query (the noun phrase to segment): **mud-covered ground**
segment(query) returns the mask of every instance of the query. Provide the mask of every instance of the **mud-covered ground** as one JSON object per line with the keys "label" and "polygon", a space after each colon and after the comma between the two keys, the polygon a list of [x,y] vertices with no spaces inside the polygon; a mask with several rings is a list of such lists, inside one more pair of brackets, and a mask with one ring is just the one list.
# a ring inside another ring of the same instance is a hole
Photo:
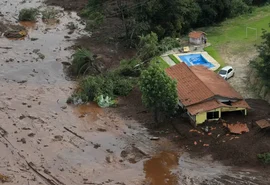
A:
{"label": "mud-covered ground", "polygon": [[[81,36],[90,36],[83,30],[84,25],[75,12],[66,12],[59,8],[60,12],[58,18],[60,23],[46,24],[40,19],[35,23],[18,23],[16,19],[20,9],[27,7],[46,8],[45,4],[37,0],[16,0],[0,2],[1,24],[8,25],[22,24],[28,31],[28,36],[20,40],[5,38],[1,33],[0,42],[1,69],[0,74],[0,179],[8,185],[47,184],[51,185],[88,184],[112,184],[141,185],[145,184],[162,185],[191,184],[268,184],[269,180],[260,169],[238,168],[224,165],[219,162],[214,162],[210,156],[191,157],[187,149],[182,149],[183,143],[174,141],[180,135],[169,128],[155,131],[145,126],[152,122],[152,115],[141,105],[140,94],[136,89],[127,97],[119,99],[119,106],[115,108],[101,109],[92,103],[77,107],[67,106],[66,100],[76,86],[76,82],[68,81],[63,71],[65,62],[69,62],[73,51],[69,50]],[[78,28],[73,32],[66,28],[69,21],[76,24]],[[158,140],[149,140],[153,136],[160,136],[160,132],[163,136]],[[59,3],[70,3],[75,1],[55,1]],[[109,61],[114,65],[120,62],[115,60]],[[79,0],[74,7],[85,1]],[[56,4],[58,5],[69,6],[69,4]],[[94,47],[95,42],[89,44]],[[1,32],[6,32],[5,28]],[[126,55],[122,55],[124,59]]]}

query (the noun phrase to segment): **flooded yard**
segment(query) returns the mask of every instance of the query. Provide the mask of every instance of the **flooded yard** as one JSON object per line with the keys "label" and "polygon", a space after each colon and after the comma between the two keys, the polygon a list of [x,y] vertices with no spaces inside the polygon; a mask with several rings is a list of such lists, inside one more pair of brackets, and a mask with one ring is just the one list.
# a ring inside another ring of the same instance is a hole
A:
{"label": "flooded yard", "polygon": [[[0,180],[9,185],[33,185],[39,184],[57,185],[108,184],[144,185],[211,184],[267,184],[269,180],[254,170],[235,169],[230,167],[226,167],[210,158],[193,158],[177,144],[164,137],[157,141],[150,140],[151,135],[146,127],[132,115],[141,116],[140,112],[146,111],[144,107],[135,105],[127,105],[124,98],[119,100],[119,107],[103,109],[92,103],[85,105],[74,107],[66,105],[67,99],[76,86],[76,82],[69,80],[64,72],[66,62],[69,62],[73,51],[69,48],[74,45],[74,41],[81,36],[90,36],[84,29],[84,24],[75,12],[67,12],[59,7],[55,7],[59,12],[56,22],[43,22],[41,18],[34,23],[16,21],[21,9],[32,7],[42,10],[48,6],[37,0],[0,1],[0,23],[4,25],[22,25],[27,31],[27,36],[21,39],[8,39],[3,34],[0,38],[0,127]],[[77,28],[73,33],[67,27],[68,22],[73,22]],[[146,122],[150,120],[143,118],[152,116],[147,113],[140,118]]]}

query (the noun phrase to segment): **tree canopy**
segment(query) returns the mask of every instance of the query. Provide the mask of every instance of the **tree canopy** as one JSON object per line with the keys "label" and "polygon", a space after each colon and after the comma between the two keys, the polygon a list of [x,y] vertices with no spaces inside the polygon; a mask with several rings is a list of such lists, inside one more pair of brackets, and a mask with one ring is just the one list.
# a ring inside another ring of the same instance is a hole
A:
{"label": "tree canopy", "polygon": [[[269,87],[270,89],[270,32],[268,32],[265,30],[263,30],[263,34],[262,36],[263,42],[259,45],[257,47],[258,53],[259,51],[259,56],[255,60],[251,61],[251,65],[255,67],[257,69],[258,73],[258,74],[265,83],[265,85]],[[270,27],[270,24],[269,25]]]}
{"label": "tree canopy", "polygon": [[150,66],[148,69],[143,71],[140,79],[139,84],[142,94],[142,100],[145,106],[150,109],[154,112],[155,121],[158,122],[158,113],[162,112],[168,115],[174,114],[177,109],[178,98],[176,86],[176,82],[166,75],[166,73],[157,66],[155,64],[154,66]]}

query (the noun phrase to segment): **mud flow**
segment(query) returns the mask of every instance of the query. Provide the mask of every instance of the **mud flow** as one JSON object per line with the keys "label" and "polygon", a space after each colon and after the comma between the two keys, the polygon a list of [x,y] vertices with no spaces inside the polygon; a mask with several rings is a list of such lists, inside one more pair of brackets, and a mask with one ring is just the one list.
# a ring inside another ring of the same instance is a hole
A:
{"label": "mud flow", "polygon": [[[8,185],[36,184],[61,185],[102,184],[113,184],[140,185],[145,184],[162,185],[195,184],[205,182],[209,184],[235,182],[239,184],[244,184],[249,181],[253,184],[263,184],[263,178],[254,172],[243,172],[239,170],[235,171],[229,167],[225,167],[220,164],[216,165],[209,159],[194,159],[179,149],[179,146],[167,139],[161,138],[157,141],[149,140],[152,136],[142,124],[132,117],[119,113],[118,108],[108,109],[102,109],[91,103],[85,105],[73,107],[66,104],[66,100],[76,86],[76,82],[69,81],[65,73],[65,65],[70,62],[73,51],[69,49],[73,45],[75,40],[83,36],[91,36],[84,29],[83,21],[79,18],[75,12],[68,12],[59,7],[53,7],[59,12],[56,20],[44,21],[40,15],[36,22],[17,22],[20,9],[33,7],[42,10],[47,9],[47,5],[38,0],[0,1],[0,89],[0,181]],[[20,38],[9,38],[5,36],[6,31],[15,28],[12,26],[21,26],[25,31]],[[71,22],[76,26],[76,30],[70,30],[67,26]]]}

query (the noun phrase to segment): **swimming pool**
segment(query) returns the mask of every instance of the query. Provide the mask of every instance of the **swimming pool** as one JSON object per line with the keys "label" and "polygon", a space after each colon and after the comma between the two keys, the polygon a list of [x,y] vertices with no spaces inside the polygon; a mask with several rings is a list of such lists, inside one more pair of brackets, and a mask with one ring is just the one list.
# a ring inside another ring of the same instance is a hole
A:
{"label": "swimming pool", "polygon": [[178,57],[189,66],[200,65],[202,65],[208,68],[211,68],[216,66],[206,60],[201,54],[188,54],[186,55],[179,55]]}

